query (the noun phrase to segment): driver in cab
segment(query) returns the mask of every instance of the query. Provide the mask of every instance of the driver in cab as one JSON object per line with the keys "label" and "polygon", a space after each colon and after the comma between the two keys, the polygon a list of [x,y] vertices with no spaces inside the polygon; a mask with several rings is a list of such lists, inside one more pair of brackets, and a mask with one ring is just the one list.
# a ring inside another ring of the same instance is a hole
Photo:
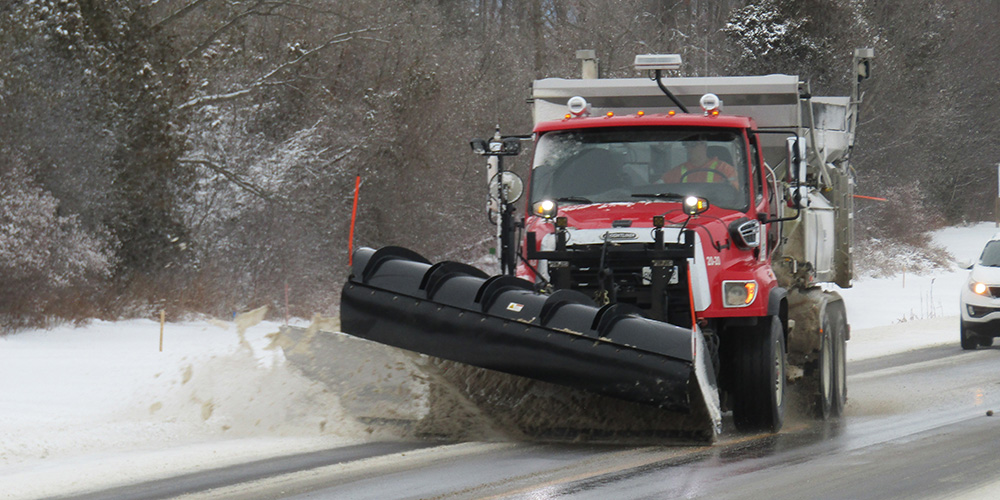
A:
{"label": "driver in cab", "polygon": [[715,156],[709,158],[707,144],[703,139],[693,141],[686,141],[684,145],[687,153],[687,161],[666,172],[661,178],[664,183],[691,183],[698,182],[702,183],[727,182],[737,186],[737,171],[733,166]]}

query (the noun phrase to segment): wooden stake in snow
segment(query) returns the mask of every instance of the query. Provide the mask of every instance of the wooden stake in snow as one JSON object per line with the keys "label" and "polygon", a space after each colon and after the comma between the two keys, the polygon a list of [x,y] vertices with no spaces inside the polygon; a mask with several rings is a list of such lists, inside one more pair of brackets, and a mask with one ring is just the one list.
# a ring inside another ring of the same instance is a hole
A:
{"label": "wooden stake in snow", "polygon": [[159,352],[163,352],[163,338],[164,332],[165,314],[165,310],[161,310],[160,315],[160,335],[159,348]]}

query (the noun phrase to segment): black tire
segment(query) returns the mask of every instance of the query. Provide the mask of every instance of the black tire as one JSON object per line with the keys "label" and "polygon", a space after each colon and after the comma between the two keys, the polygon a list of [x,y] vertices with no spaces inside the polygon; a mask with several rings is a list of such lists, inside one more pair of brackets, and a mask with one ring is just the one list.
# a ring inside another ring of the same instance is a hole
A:
{"label": "black tire", "polygon": [[979,341],[969,328],[967,328],[964,321],[960,321],[960,343],[963,350],[974,350],[979,346]]}
{"label": "black tire", "polygon": [[831,417],[833,413],[835,386],[835,357],[832,326],[828,310],[822,319],[821,328],[822,333],[820,350],[818,354],[818,361],[816,377],[816,417],[825,420]]}
{"label": "black tire", "polygon": [[831,415],[837,418],[843,414],[847,399],[846,348],[848,327],[845,308],[843,302],[838,301],[827,305],[834,310],[832,316],[833,320],[831,334],[834,356],[834,395]]}
{"label": "black tire", "polygon": [[993,345],[994,339],[993,337],[980,337],[979,339],[978,337],[978,342],[979,346],[987,347],[991,347]]}
{"label": "black tire", "polygon": [[783,424],[785,401],[785,343],[783,327],[779,318],[775,316],[763,320],[757,328],[735,334],[733,338],[738,348],[733,359],[734,363],[733,398],[733,418],[737,429],[746,432],[755,432],[759,431],[776,432],[780,430]]}

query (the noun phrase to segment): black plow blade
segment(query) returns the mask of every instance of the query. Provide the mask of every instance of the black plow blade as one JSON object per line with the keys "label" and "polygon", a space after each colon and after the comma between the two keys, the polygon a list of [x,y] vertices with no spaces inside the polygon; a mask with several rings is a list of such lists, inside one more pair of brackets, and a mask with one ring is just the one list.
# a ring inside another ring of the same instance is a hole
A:
{"label": "black plow blade", "polygon": [[396,246],[379,249],[361,248],[354,254],[352,274],[342,291],[341,322],[343,332],[377,342],[462,363],[659,407],[674,412],[704,415],[705,428],[717,435],[721,420],[716,383],[701,333],[640,316],[617,304],[597,307],[586,295],[566,289],[550,294],[537,293],[530,282],[507,276],[489,276],[474,267],[454,262],[431,264],[418,254]]}

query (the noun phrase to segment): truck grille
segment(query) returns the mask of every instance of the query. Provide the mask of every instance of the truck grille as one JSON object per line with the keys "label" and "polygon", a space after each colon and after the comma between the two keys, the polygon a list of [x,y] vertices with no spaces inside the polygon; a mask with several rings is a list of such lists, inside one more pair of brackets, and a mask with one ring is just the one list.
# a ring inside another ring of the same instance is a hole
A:
{"label": "truck grille", "polygon": [[[612,269],[612,280],[618,302],[630,304],[647,311],[652,308],[653,294],[653,287],[651,286],[652,266],[621,265],[611,262],[606,265]],[[675,324],[690,324],[690,301],[686,279],[682,284],[677,277],[678,271],[675,267],[666,287],[666,297],[659,299],[665,301],[667,320]],[[598,266],[580,267],[570,264],[571,287],[593,298],[599,303],[603,302],[603,298],[599,296],[601,288]],[[670,321],[676,317],[677,321]],[[605,289],[609,288],[606,282]]]}

